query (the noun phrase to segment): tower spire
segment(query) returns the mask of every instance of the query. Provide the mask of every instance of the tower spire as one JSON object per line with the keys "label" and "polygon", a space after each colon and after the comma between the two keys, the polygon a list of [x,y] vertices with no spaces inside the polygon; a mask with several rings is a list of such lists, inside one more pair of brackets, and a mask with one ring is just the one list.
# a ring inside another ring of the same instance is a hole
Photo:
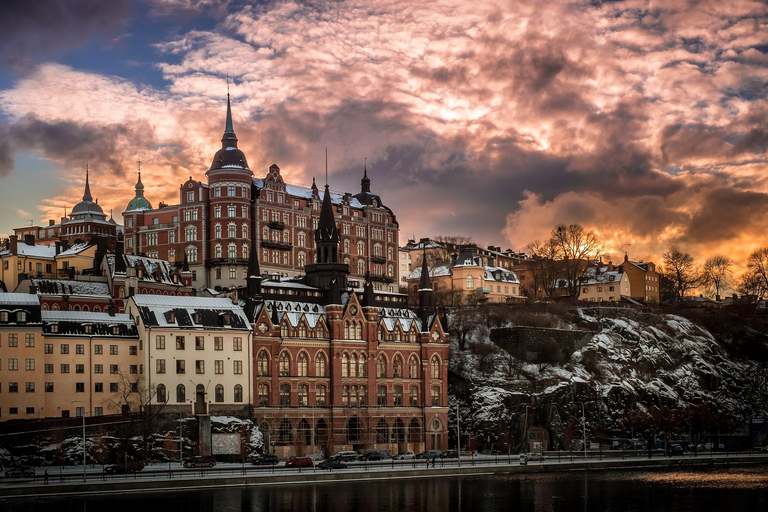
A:
{"label": "tower spire", "polygon": [[367,174],[367,158],[365,159],[364,170],[364,175],[361,181],[361,192],[364,193],[370,193],[370,189],[371,181],[368,177]]}
{"label": "tower spire", "polygon": [[237,147],[237,138],[233,126],[231,107],[231,101],[229,91],[227,94],[227,108],[225,124],[225,130],[222,139],[222,148]]}
{"label": "tower spire", "polygon": [[86,166],[86,177],[85,188],[83,197],[83,201],[93,201],[93,198],[90,191],[89,180],[89,165],[87,161]]}

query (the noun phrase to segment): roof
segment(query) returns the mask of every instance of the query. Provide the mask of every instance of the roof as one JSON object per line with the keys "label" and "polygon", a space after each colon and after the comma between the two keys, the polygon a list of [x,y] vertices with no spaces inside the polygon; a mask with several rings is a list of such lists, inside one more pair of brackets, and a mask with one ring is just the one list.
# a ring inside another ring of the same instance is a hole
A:
{"label": "roof", "polygon": [[579,286],[589,285],[615,283],[620,283],[622,279],[623,273],[618,270],[608,271],[608,266],[603,266],[599,267],[590,267],[586,269],[582,277],[579,281]]}
{"label": "roof", "polygon": [[69,321],[97,323],[120,324],[126,324],[135,325],[133,319],[127,314],[116,314],[112,316],[105,312],[75,311],[42,311],[41,315],[44,322],[56,322]]}
{"label": "roof", "polygon": [[[105,312],[61,311],[42,311],[43,334],[62,336],[68,335],[77,336],[129,337],[138,338],[138,331],[134,321],[128,314],[116,314],[112,316]],[[86,326],[92,326],[91,332],[86,332]]]}
{"label": "roof", "polygon": [[[149,295],[140,294],[134,295],[131,299],[139,309],[139,313],[146,326],[230,329],[250,330],[251,326],[242,308],[227,298],[193,297]],[[224,313],[230,313],[230,324],[224,323],[222,317]]]}
{"label": "roof", "polygon": [[115,259],[120,255],[125,263],[126,268],[130,268],[143,269],[143,274],[139,282],[149,282],[160,283],[182,287],[181,281],[173,282],[174,270],[170,263],[166,260],[126,254],[114,254],[110,253],[105,256],[105,260],[108,266],[110,277],[114,278],[117,271],[115,267]]}
{"label": "roof", "polygon": [[[293,185],[285,185],[286,193],[293,197],[303,199],[312,199],[313,193],[311,188]],[[341,205],[345,194],[330,191],[331,204],[336,205]],[[349,200],[349,206],[355,208],[363,208],[364,205],[350,195]],[[258,178],[253,178],[253,185],[260,189],[264,188],[264,179]],[[319,198],[322,202],[325,193],[324,191],[319,191]]]}
{"label": "roof", "polygon": [[80,243],[74,245],[65,251],[60,252],[57,256],[69,256],[76,255],[91,247],[95,245],[91,243]]}
{"label": "roof", "polygon": [[489,281],[511,283],[519,284],[519,280],[515,273],[507,269],[499,267],[495,267],[485,266],[485,275],[484,280]]}
{"label": "roof", "polygon": [[[28,245],[22,242],[17,242],[17,255],[22,256],[53,260],[56,255],[56,250],[55,246],[35,245]],[[6,256],[11,254],[9,250],[3,248],[0,252],[0,256]]]}
{"label": "roof", "polygon": [[[450,265],[439,265],[430,268],[429,273],[430,277],[440,277],[447,276],[451,275]],[[422,271],[422,268],[415,268],[409,275],[406,279],[411,280],[420,279]]]}
{"label": "roof", "polygon": [[40,305],[38,296],[36,294],[14,293],[0,293],[0,305],[31,305],[38,306]]}
{"label": "roof", "polygon": [[38,287],[38,294],[55,295],[79,295],[105,297],[111,297],[109,285],[105,282],[98,282],[70,280],[44,279],[30,278],[32,284]]}

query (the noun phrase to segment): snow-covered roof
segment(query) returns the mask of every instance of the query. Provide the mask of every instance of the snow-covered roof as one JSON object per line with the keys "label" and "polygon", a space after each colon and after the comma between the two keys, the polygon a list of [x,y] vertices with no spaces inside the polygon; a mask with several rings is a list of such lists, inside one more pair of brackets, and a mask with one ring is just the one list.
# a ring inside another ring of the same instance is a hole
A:
{"label": "snow-covered roof", "polygon": [[60,252],[58,256],[69,256],[76,255],[85,250],[96,244],[86,243],[80,243],[74,245],[65,251]]}
{"label": "snow-covered roof", "polygon": [[500,267],[495,267],[485,266],[485,275],[484,280],[489,281],[519,284],[519,280],[514,272]]}
{"label": "snow-covered roof", "polygon": [[[293,185],[285,185],[286,193],[292,197],[304,199],[312,199],[312,188]],[[338,205],[342,204],[344,195],[343,193],[331,192],[331,204]],[[352,196],[349,196],[349,206],[355,208],[363,208],[363,206],[357,199]],[[256,187],[260,189],[264,188],[264,179],[254,178],[253,182]],[[322,201],[324,197],[324,190],[319,190],[319,200]]]}
{"label": "snow-covered roof", "polygon": [[31,305],[38,306],[40,305],[38,296],[36,294],[14,293],[0,293],[0,305]]}
{"label": "snow-covered roof", "polygon": [[421,331],[421,323],[418,317],[414,312],[407,308],[380,308],[379,313],[379,326],[383,326],[388,332],[392,332],[398,324],[403,332],[409,332],[414,325],[417,331]]}
{"label": "snow-covered roof", "polygon": [[[447,276],[451,275],[450,265],[440,265],[429,268],[429,277],[440,277]],[[421,267],[417,267],[411,272],[407,278],[409,280],[419,279],[421,276]]]}
{"label": "snow-covered roof", "polygon": [[306,319],[309,328],[315,328],[319,321],[325,314],[325,309],[323,305],[297,301],[279,301],[269,300],[265,302],[265,306],[270,314],[276,311],[278,322],[279,324],[285,317],[293,328],[298,326],[302,318]]}
{"label": "snow-covered roof", "polygon": [[69,311],[42,311],[42,320],[45,322],[60,322],[65,321],[87,323],[125,324],[134,325],[134,320],[127,314],[116,314],[112,316],[105,312]]}
{"label": "snow-covered roof", "polygon": [[[138,294],[130,298],[138,308],[144,324],[149,326],[233,329],[251,330],[250,324],[242,308],[227,298],[168,296]],[[230,319],[228,324],[223,321],[221,315],[229,313]]]}
{"label": "snow-covered roof", "polygon": [[[44,259],[54,259],[56,255],[56,250],[55,246],[35,245],[28,245],[22,242],[17,242],[17,255],[22,256]],[[0,256],[5,256],[11,254],[9,250],[3,248],[0,252]]]}
{"label": "snow-covered roof", "polygon": [[30,280],[33,285],[37,286],[38,290],[38,294],[55,295],[75,295],[105,297],[111,297],[109,285],[105,282],[97,282],[72,280],[42,279],[32,278]]}
{"label": "snow-covered roof", "polygon": [[580,286],[613,283],[620,283],[622,279],[623,273],[617,270],[609,271],[607,266],[603,266],[599,267],[588,267],[585,271],[579,282]]}
{"label": "snow-covered roof", "polygon": [[[143,273],[140,282],[151,282],[183,287],[182,281],[174,282],[173,279],[174,269],[168,261],[160,259],[126,254],[121,254],[124,260],[127,268],[143,269]],[[110,276],[114,278],[116,270],[115,267],[115,258],[119,255],[115,254],[107,254],[104,259],[107,263]]]}

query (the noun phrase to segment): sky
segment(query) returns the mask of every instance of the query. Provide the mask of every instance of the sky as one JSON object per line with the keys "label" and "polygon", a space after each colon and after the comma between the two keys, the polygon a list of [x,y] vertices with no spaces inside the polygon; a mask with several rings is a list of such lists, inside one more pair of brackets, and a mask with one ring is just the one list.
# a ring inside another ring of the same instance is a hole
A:
{"label": "sky", "polygon": [[255,176],[264,177],[270,164],[277,163],[287,182],[309,185],[313,176],[323,178],[327,146],[330,185],[333,190],[357,192],[365,161],[374,191],[397,213],[402,238],[444,235],[471,236],[477,243],[521,250],[560,223],[580,223],[600,234],[615,262],[628,249],[632,258],[659,261],[666,248],[676,245],[701,260],[718,253],[728,254],[742,267],[750,251],[768,244],[768,25],[768,4],[755,1],[659,1],[341,0],[240,2],[233,0],[37,0],[6,0],[0,4],[0,234],[26,224],[59,218],[81,198],[86,161],[90,169],[91,190],[105,211],[114,210],[116,221],[133,195],[138,159],[149,201],[178,202],[178,186],[189,176],[203,180],[222,135],[229,78],[235,129]]}

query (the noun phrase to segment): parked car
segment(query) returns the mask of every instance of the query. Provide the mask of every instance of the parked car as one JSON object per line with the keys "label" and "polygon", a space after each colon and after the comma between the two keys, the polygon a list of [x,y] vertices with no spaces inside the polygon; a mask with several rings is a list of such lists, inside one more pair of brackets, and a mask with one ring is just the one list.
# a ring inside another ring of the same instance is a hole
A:
{"label": "parked car", "polygon": [[335,458],[343,462],[356,461],[359,455],[357,451],[340,451],[334,455],[334,459]]}
{"label": "parked car", "polygon": [[346,469],[349,467],[339,460],[334,458],[330,458],[322,461],[317,465],[318,468],[323,469]]}
{"label": "parked car", "polygon": [[530,461],[544,461],[545,457],[543,454],[530,452],[531,453],[524,453],[520,454],[520,463],[525,464]]}
{"label": "parked car", "polygon": [[109,474],[120,473],[124,473],[135,472],[143,470],[145,466],[143,462],[139,461],[135,461],[131,462],[111,465],[105,467],[104,472]]}
{"label": "parked car", "polygon": [[5,473],[5,476],[9,478],[20,478],[24,477],[35,478],[35,468],[26,466],[20,466],[18,467],[9,468]]}
{"label": "parked car", "polygon": [[436,458],[440,455],[437,451],[433,450],[429,450],[420,453],[416,455],[415,456],[416,459],[431,459]]}
{"label": "parked car", "polygon": [[681,444],[671,444],[669,448],[669,455],[680,455],[684,454],[684,450]]}
{"label": "parked car", "polygon": [[183,464],[185,468],[200,467],[212,467],[216,465],[216,459],[212,456],[196,456],[185,460]]}
{"label": "parked car", "polygon": [[266,454],[268,455],[262,455],[257,457],[253,459],[252,464],[255,465],[274,465],[279,464],[280,460],[276,455],[272,455]]}
{"label": "parked car", "polygon": [[439,455],[440,458],[458,458],[459,456],[458,451],[456,450],[446,450]]}
{"label": "parked car", "polygon": [[415,456],[414,452],[410,451],[406,451],[393,456],[393,459],[398,460],[409,460],[414,458]]}
{"label": "parked car", "polygon": [[386,453],[376,451],[372,451],[365,454],[359,457],[358,460],[363,461],[379,461],[388,458]]}
{"label": "parked car", "polygon": [[314,463],[312,459],[308,457],[297,457],[286,462],[285,467],[313,467]]}

